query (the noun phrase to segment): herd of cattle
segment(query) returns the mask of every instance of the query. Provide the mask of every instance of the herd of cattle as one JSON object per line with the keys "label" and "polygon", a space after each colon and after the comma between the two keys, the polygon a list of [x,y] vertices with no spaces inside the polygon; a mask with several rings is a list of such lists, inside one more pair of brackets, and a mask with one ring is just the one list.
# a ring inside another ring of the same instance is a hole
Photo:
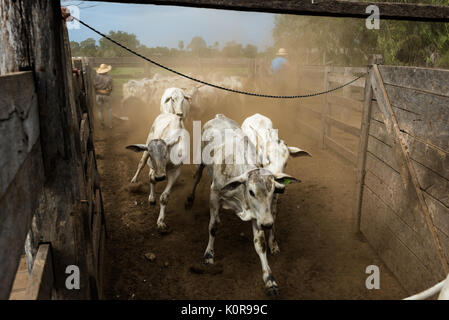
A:
{"label": "herd of cattle", "polygon": [[[205,124],[201,134],[201,150],[207,150],[212,161],[204,161],[203,156],[195,174],[193,189],[186,202],[187,210],[193,205],[196,188],[201,179],[204,167],[211,179],[210,194],[210,207],[209,240],[204,254],[205,264],[214,264],[214,242],[218,224],[220,208],[231,209],[242,221],[251,221],[252,225],[255,249],[261,261],[264,283],[269,295],[277,295],[279,290],[268,264],[265,231],[268,231],[268,248],[273,255],[279,252],[279,247],[275,237],[275,223],[278,195],[284,192],[286,185],[300,181],[284,172],[289,157],[310,156],[308,152],[296,147],[287,146],[285,142],[278,138],[277,131],[268,117],[258,114],[248,117],[241,126],[231,119],[219,113]],[[138,97],[148,102],[155,96],[162,97],[160,101],[160,113],[154,121],[145,144],[133,144],[125,148],[143,153],[131,183],[136,183],[138,176],[146,163],[149,167],[150,192],[149,199],[150,205],[156,202],[154,190],[156,182],[167,180],[167,184],[160,198],[160,211],[156,226],[162,233],[167,231],[165,220],[165,210],[171,190],[181,172],[182,161],[174,161],[173,156],[187,153],[186,144],[191,142],[178,132],[184,130],[184,122],[191,112],[200,113],[200,107],[209,105],[214,101],[221,99],[216,90],[206,86],[192,86],[179,80],[155,78],[138,81],[133,80],[124,85],[124,94],[123,101],[132,96]],[[219,84],[233,88],[241,88],[242,82],[236,77],[228,77]],[[227,137],[218,144],[212,137]],[[234,145],[231,153],[228,149],[230,144]],[[238,155],[241,161],[235,161]]]}

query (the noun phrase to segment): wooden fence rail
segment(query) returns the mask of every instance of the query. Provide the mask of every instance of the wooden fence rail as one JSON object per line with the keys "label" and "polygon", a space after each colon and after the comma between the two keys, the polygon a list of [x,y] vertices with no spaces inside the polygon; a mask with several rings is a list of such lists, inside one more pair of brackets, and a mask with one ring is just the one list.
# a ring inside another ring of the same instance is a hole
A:
{"label": "wooden fence rail", "polygon": [[[353,146],[348,146],[341,142],[340,136],[343,134],[349,135],[354,142],[359,140],[361,130],[360,123],[363,106],[363,99],[362,90],[365,86],[365,78],[363,77],[347,86],[334,92],[322,96],[319,103],[321,106],[314,109],[306,104],[299,105],[301,111],[308,115],[320,123],[321,129],[314,127],[309,123],[305,121],[299,120],[300,126],[304,128],[303,132],[308,132],[311,137],[318,140],[322,147],[330,149],[355,165],[357,161],[357,151],[354,147],[359,143],[353,143]],[[349,82],[359,75],[367,72],[367,68],[356,67],[310,66],[300,67],[300,73],[308,76],[302,76],[303,79],[313,79],[308,82],[315,83],[323,78],[323,85],[321,89],[328,90]],[[303,89],[313,91],[319,91],[320,87],[316,86],[312,87],[306,87]],[[359,95],[352,93],[352,88],[356,88],[355,91],[359,91]],[[340,131],[340,133],[335,132],[334,128]]]}
{"label": "wooden fence rail", "polygon": [[449,70],[374,65],[370,73],[365,90],[366,99],[364,109],[358,161],[355,212],[359,219],[360,230],[404,287],[410,292],[420,291],[442,280],[449,271],[449,203],[448,197],[449,183],[449,88]]}
{"label": "wooden fence rail", "polygon": [[[92,69],[86,62],[80,61],[73,62],[81,71],[80,77],[72,73],[72,64],[67,30],[61,18],[59,2],[44,0],[37,2],[19,0],[2,2],[0,17],[4,26],[0,30],[0,90],[2,94],[0,101],[0,199],[0,299],[8,299],[20,260],[24,250],[25,238],[29,233],[26,250],[32,269],[27,294],[28,299],[85,299],[102,297],[102,257],[106,233],[100,186],[93,141],[93,106]],[[81,274],[79,290],[69,290],[65,285],[66,276],[65,271],[68,265],[78,265]],[[24,72],[18,70],[33,70]]]}

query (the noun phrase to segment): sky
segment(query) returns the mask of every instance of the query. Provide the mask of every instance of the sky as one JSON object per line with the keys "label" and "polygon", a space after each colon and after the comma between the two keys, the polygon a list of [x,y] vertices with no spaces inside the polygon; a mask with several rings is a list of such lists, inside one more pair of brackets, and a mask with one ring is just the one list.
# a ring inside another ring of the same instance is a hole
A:
{"label": "sky", "polygon": [[[202,36],[208,45],[213,45],[217,40],[221,49],[228,42],[234,40],[244,45],[249,44],[254,44],[262,51],[273,43],[272,34],[272,29],[274,25],[274,14],[264,13],[244,12],[208,9],[167,6],[146,5],[74,1],[62,1],[62,5],[78,5],[81,20],[102,32],[107,33],[111,30],[115,31],[119,30],[135,34],[140,42],[148,47],[165,46],[172,48],[178,47],[178,41],[183,40],[186,47],[194,36]],[[100,36],[80,25],[80,29],[69,29],[70,40],[79,42],[90,37],[99,40]]]}

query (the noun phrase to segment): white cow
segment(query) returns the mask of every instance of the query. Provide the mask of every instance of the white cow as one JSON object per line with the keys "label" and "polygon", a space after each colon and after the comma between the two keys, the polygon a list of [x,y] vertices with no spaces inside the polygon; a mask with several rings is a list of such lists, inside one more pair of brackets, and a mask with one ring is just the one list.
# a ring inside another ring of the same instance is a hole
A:
{"label": "white cow", "polygon": [[185,130],[182,118],[172,113],[161,113],[154,121],[147,139],[146,144],[136,144],[125,147],[136,152],[144,152],[139,164],[137,170],[130,183],[136,183],[139,174],[146,163],[150,169],[149,176],[151,189],[149,199],[150,204],[156,204],[154,188],[156,183],[168,179],[167,184],[163,192],[160,197],[160,211],[157,223],[158,229],[162,232],[167,232],[167,226],[164,221],[165,215],[165,210],[170,192],[173,185],[179,176],[181,171],[181,166],[185,158],[188,157],[188,145],[189,141],[188,136]]}
{"label": "white cow", "polygon": [[[260,259],[263,272],[263,280],[270,295],[278,295],[278,289],[267,260],[265,234],[264,230],[268,230],[273,226],[274,220],[271,210],[273,195],[283,191],[285,187],[284,181],[300,181],[283,173],[274,175],[267,170],[256,166],[256,148],[247,137],[236,122],[222,115],[216,115],[216,117],[205,124],[202,133],[202,145],[203,151],[202,164],[198,167],[192,192],[187,201],[186,206],[190,207],[193,203],[196,186],[202,177],[202,171],[205,167],[212,181],[210,189],[210,207],[209,240],[204,256],[206,265],[214,263],[214,245],[215,235],[219,221],[219,211],[220,207],[233,210],[241,220],[252,222],[255,249]],[[229,152],[229,146],[235,152]]]}
{"label": "white cow", "polygon": [[[256,147],[258,155],[258,164],[276,175],[281,173],[285,170],[289,156],[295,157],[306,156],[312,156],[308,152],[299,148],[288,146],[283,140],[279,139],[277,129],[273,129],[272,121],[267,117],[259,114],[255,114],[245,119],[242,125],[242,129],[249,139]],[[277,242],[275,239],[275,226],[273,223],[273,228],[270,230],[268,244],[272,254],[277,254],[280,250]],[[272,213],[275,221],[276,218],[278,194],[276,194],[273,201]]]}
{"label": "white cow", "polygon": [[187,94],[180,88],[167,88],[162,96],[161,100],[160,109],[161,113],[170,113],[175,114],[183,119],[184,119],[188,116],[190,108],[190,103],[191,97]]}

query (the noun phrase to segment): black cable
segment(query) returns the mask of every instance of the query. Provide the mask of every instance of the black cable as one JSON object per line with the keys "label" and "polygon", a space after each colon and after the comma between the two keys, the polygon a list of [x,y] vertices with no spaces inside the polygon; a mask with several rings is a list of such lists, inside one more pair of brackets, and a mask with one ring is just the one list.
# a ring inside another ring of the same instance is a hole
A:
{"label": "black cable", "polygon": [[290,96],[282,95],[271,95],[254,93],[248,92],[227,88],[197,79],[182,73],[160,64],[159,63],[148,58],[123,45],[106,35],[78,19],[74,17],[72,18],[77,21],[89,29],[101,36],[107,39],[118,46],[139,57],[159,67],[183,77],[196,82],[213,87],[217,89],[223,90],[227,91],[251,96],[268,98],[285,99],[290,99],[311,97],[329,93],[340,89],[351,84],[366,75],[368,73],[365,73],[350,81],[344,84],[334,88],[325,91],[314,93],[302,95],[294,95]]}

